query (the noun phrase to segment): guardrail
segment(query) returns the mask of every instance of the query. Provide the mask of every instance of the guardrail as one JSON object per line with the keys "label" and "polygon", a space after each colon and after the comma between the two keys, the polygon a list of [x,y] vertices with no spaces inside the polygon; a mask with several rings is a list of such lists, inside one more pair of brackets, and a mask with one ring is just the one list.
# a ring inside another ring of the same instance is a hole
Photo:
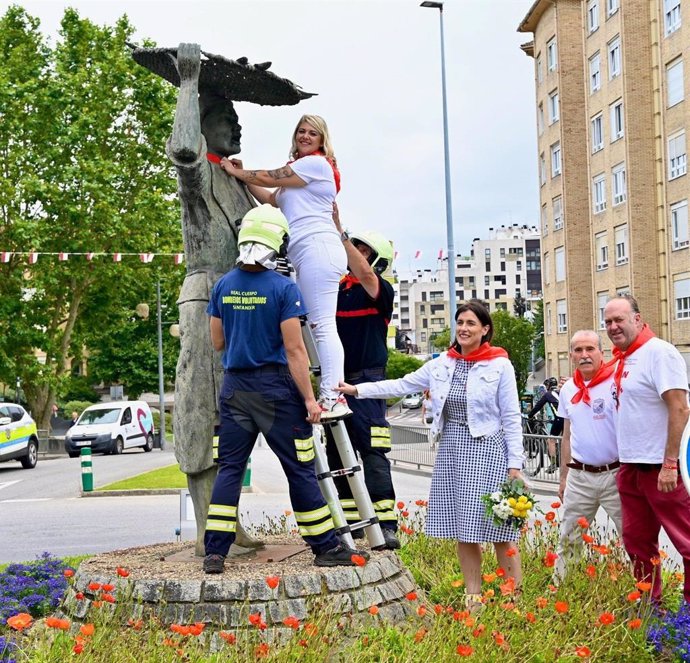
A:
{"label": "guardrail", "polygon": [[[393,424],[391,430],[391,439],[392,447],[388,457],[392,465],[401,469],[411,469],[430,473],[434,465],[437,450],[432,449],[428,441],[428,428],[424,426],[401,426]],[[524,472],[529,476],[547,483],[559,484],[560,476],[557,461],[555,469],[550,467],[551,463],[548,453],[547,440],[552,439],[556,442],[556,458],[560,459],[560,450],[561,438],[556,438],[546,435],[530,435],[524,434],[523,439],[525,454],[525,461]]]}

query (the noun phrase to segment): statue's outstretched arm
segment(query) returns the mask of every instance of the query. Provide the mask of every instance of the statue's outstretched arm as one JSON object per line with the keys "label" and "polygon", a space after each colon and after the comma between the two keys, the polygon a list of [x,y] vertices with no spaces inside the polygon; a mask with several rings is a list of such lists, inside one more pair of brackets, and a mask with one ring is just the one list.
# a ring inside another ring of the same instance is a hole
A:
{"label": "statue's outstretched arm", "polygon": [[200,69],[200,47],[196,44],[181,43],[177,50],[177,57],[175,62],[180,78],[180,86],[172,134],[169,145],[170,154],[177,161],[191,163],[197,159],[201,149],[201,134],[198,91],[198,84]]}

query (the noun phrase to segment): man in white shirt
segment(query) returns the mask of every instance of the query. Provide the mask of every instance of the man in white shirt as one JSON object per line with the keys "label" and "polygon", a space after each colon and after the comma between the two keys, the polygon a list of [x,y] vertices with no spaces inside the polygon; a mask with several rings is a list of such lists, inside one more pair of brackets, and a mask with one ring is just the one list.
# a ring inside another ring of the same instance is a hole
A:
{"label": "man in white shirt", "polygon": [[599,335],[593,330],[581,330],[573,335],[570,345],[570,358],[575,369],[574,376],[563,385],[560,393],[558,415],[564,418],[564,428],[562,440],[559,495],[564,502],[557,561],[554,568],[554,575],[557,580],[564,579],[567,564],[580,556],[582,549],[582,530],[577,521],[583,517],[589,522],[593,522],[599,507],[603,508],[614,523],[619,534],[622,530],[621,504],[616,481],[619,466],[615,424],[616,402],[614,395],[613,366],[605,364]]}
{"label": "man in white shirt", "polygon": [[675,347],[657,337],[642,321],[636,300],[627,294],[610,300],[603,311],[607,333],[615,347],[614,356],[618,361],[614,374],[615,390],[618,401],[617,440],[621,466],[617,478],[622,505],[624,545],[634,564],[634,571],[636,579],[653,582],[652,599],[657,604],[661,599],[661,578],[659,563],[659,534],[662,526],[682,557],[684,566],[684,600],[690,604],[690,497],[679,476],[678,463],[682,433],[689,419],[687,366]]}

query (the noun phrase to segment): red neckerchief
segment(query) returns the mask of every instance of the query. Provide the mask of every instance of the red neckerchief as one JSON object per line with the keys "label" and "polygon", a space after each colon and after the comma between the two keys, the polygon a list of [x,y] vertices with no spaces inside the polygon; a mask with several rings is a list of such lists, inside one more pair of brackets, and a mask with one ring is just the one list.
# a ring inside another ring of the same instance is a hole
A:
{"label": "red neckerchief", "polygon": [[580,369],[575,370],[573,378],[574,383],[578,390],[571,400],[571,404],[577,404],[582,400],[587,406],[591,404],[591,399],[589,393],[589,389],[601,383],[611,376],[614,370],[615,358],[607,363],[602,363],[597,371],[587,385],[582,375]]}
{"label": "red neckerchief", "polygon": [[350,273],[348,273],[342,277],[340,282],[344,291],[355,285],[360,283],[359,280]]}
{"label": "red neckerchief", "polygon": [[484,360],[489,360],[500,357],[508,358],[508,354],[505,349],[491,346],[488,342],[485,342],[472,352],[466,355],[459,353],[452,345],[448,350],[447,355],[452,358],[472,362]]}
{"label": "red neckerchief", "polygon": [[334,160],[330,158],[325,156],[321,150],[317,150],[311,153],[303,155],[289,161],[288,164],[292,163],[297,160],[306,156],[321,156],[325,158],[330,165],[333,171],[335,185],[336,189],[336,193],[339,193],[341,187],[340,184],[340,174]]}
{"label": "red neckerchief", "polygon": [[625,359],[647,342],[656,336],[651,330],[645,322],[641,331],[626,350],[622,351],[614,347],[613,352],[614,360],[618,361],[614,376],[614,380],[616,385],[616,395],[619,396],[621,392],[621,381],[624,369]]}
{"label": "red neckerchief", "polygon": [[220,156],[210,152],[207,152],[206,156],[208,161],[219,165],[223,157]]}

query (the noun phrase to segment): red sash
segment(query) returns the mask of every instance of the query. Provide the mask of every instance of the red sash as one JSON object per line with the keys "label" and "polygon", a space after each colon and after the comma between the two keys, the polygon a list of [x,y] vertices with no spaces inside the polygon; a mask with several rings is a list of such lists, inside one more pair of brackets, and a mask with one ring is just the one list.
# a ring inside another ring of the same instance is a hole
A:
{"label": "red sash", "polygon": [[508,358],[508,354],[505,349],[491,346],[488,342],[485,342],[472,352],[466,355],[460,354],[452,345],[448,350],[447,355],[452,358],[472,362],[484,360],[489,360],[500,357]]}
{"label": "red sash", "polygon": [[578,389],[577,393],[571,398],[571,403],[576,404],[582,400],[586,404],[591,406],[591,399],[589,393],[589,389],[603,382],[613,373],[614,369],[615,359],[612,359],[610,362],[602,364],[587,385],[579,369],[576,369],[573,378],[575,385]]}
{"label": "red sash", "polygon": [[208,161],[219,165],[223,157],[220,156],[210,152],[207,152],[206,156]]}
{"label": "red sash", "polygon": [[619,396],[621,392],[621,381],[624,369],[625,359],[650,340],[656,336],[651,330],[645,322],[642,329],[638,335],[626,350],[622,351],[614,347],[613,352],[614,360],[618,361],[614,376],[616,387],[616,395]]}
{"label": "red sash", "polygon": [[344,290],[348,289],[354,285],[359,284],[359,280],[350,273],[349,273],[342,277],[340,282]]}
{"label": "red sash", "polygon": [[341,187],[340,184],[341,179],[339,171],[334,160],[330,158],[325,156],[322,151],[317,150],[312,153],[300,156],[288,162],[288,165],[296,160],[305,156],[321,156],[325,158],[330,165],[333,171],[335,185],[336,189],[336,193],[339,193]]}

